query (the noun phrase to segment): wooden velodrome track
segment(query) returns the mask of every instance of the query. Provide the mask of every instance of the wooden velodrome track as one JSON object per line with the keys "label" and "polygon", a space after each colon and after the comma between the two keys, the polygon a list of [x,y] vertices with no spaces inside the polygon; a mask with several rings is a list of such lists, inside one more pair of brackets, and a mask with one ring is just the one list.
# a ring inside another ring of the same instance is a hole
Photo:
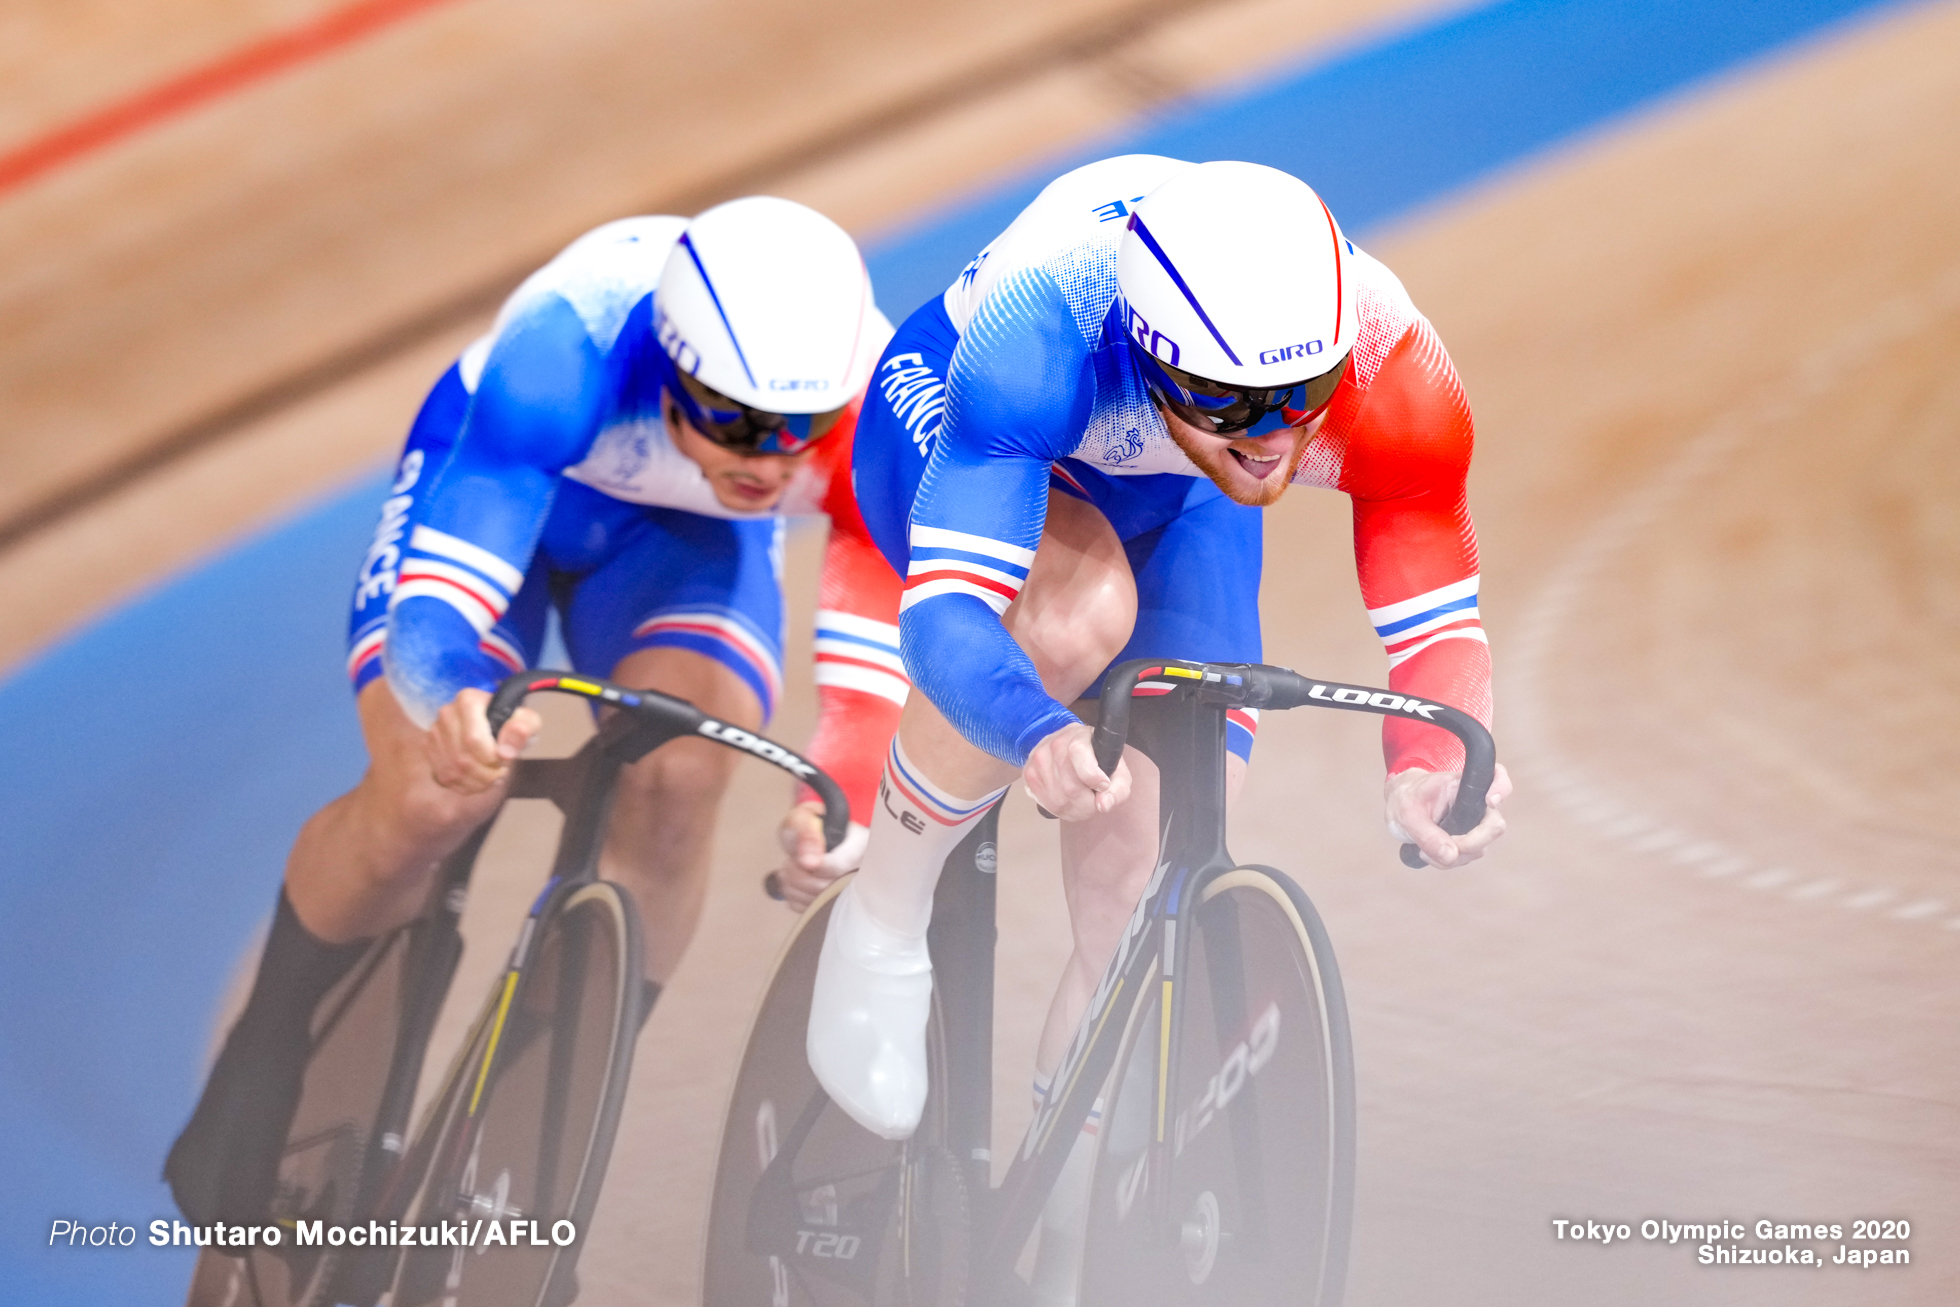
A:
{"label": "wooden velodrome track", "polygon": [[[1960,612],[1960,245],[1960,3],[1895,8],[1594,133],[1369,235],[1450,344],[1479,418],[1475,503],[1498,678],[1499,744],[1521,781],[1502,853],[1474,873],[1446,877],[1400,870],[1378,828],[1374,736],[1366,722],[1269,717],[1234,829],[1238,856],[1299,868],[1340,949],[1355,1020],[1363,1154],[1351,1303],[1952,1303],[1957,1294],[1960,857],[1953,846]],[[18,664],[80,621],[370,467],[396,443],[421,392],[523,268],[601,218],[763,188],[815,202],[864,233],[1184,93],[1344,40],[1416,7],[1285,0],[826,6],[567,7],[546,27],[518,0],[456,0],[0,191],[0,520],[1,659]],[[719,1105],[782,913],[754,892],[778,786],[745,776],[724,812],[720,876],[697,947],[647,1030],[607,1194],[581,1269],[585,1303],[690,1301]],[[2,18],[0,140],[23,140],[331,6],[208,0],[150,13],[37,0]],[[1268,519],[1268,658],[1351,680],[1380,680],[1382,658],[1355,600],[1341,503],[1299,492]],[[1912,1220],[1911,1268],[1864,1271],[1700,1268],[1687,1246],[1557,1244],[1551,1219]],[[1000,1129],[1018,1128],[1035,1016],[1065,946],[1051,831],[1016,800],[1004,848]],[[496,965],[548,830],[524,816],[503,829],[472,905],[463,995]],[[815,539],[792,551],[792,594],[813,594]],[[809,727],[807,686],[776,724],[793,741]]]}

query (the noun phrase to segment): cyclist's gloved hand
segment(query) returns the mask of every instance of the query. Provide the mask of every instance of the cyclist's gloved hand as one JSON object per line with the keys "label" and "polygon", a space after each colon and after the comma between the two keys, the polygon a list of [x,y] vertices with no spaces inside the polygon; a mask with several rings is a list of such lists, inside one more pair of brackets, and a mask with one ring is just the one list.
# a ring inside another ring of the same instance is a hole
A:
{"label": "cyclist's gloved hand", "polygon": [[835,850],[825,853],[821,803],[805,802],[793,805],[779,827],[779,840],[786,856],[776,876],[785,903],[799,914],[835,878],[858,867],[868,842],[868,828],[855,822],[849,824],[846,835]]}
{"label": "cyclist's gloved hand", "polygon": [[442,786],[464,794],[479,794],[507,780],[512,762],[518,758],[543,724],[539,715],[528,707],[518,707],[495,740],[490,735],[487,711],[491,696],[481,689],[465,688],[440,710],[423,743],[433,776]]}
{"label": "cyclist's gloved hand", "polygon": [[1132,779],[1126,762],[1119,759],[1113,776],[1105,775],[1094,757],[1092,726],[1079,722],[1057,730],[1040,741],[1029,755],[1022,777],[1029,796],[1049,812],[1065,821],[1079,821],[1111,812],[1129,797]]}
{"label": "cyclist's gloved hand", "polygon": [[1436,773],[1413,767],[1390,775],[1384,785],[1388,832],[1398,841],[1415,843],[1431,866],[1456,868],[1478,859],[1507,829],[1498,807],[1513,788],[1505,768],[1498,763],[1487,797],[1487,811],[1482,821],[1468,833],[1450,836],[1438,823],[1456,797],[1460,772]]}

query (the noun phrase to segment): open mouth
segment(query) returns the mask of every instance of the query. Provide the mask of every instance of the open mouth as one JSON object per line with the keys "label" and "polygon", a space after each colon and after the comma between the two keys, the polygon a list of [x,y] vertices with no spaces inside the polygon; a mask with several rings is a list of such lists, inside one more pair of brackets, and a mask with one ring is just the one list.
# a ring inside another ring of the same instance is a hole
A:
{"label": "open mouth", "polygon": [[765,484],[744,481],[731,478],[724,483],[732,490],[737,497],[746,502],[755,502],[769,498],[774,492],[774,488]]}
{"label": "open mouth", "polygon": [[1229,453],[1247,473],[1256,479],[1263,480],[1279,468],[1282,460],[1282,455],[1277,452],[1267,455],[1251,455],[1236,449],[1227,449]]}

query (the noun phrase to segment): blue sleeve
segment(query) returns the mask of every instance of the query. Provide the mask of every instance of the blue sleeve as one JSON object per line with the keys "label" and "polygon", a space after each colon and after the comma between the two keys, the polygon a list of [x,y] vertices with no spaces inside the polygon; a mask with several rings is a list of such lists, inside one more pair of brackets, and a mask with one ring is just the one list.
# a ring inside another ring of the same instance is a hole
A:
{"label": "blue sleeve", "polygon": [[416,515],[390,606],[384,660],[389,683],[410,717],[424,726],[463,687],[493,689],[507,670],[479,647],[483,635],[501,618],[524,578],[564,469],[584,456],[598,430],[609,392],[607,359],[593,343],[577,313],[561,297],[548,294],[503,328],[487,359],[460,435]]}
{"label": "blue sleeve", "polygon": [[912,680],[971,743],[1018,766],[1041,738],[1079,719],[1044,690],[1033,663],[1003,627],[1000,616],[1023,585],[1045,521],[1050,466],[1078,446],[1095,398],[1089,351],[1055,283],[1046,273],[1030,269],[996,287],[964,331],[948,368],[947,414],[914,503],[906,590],[900,617],[901,653]]}

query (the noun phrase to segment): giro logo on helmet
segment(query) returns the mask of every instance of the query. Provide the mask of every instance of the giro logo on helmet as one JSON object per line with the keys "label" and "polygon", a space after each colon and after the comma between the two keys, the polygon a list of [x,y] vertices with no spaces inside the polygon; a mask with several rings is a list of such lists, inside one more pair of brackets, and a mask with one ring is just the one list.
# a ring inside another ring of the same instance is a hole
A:
{"label": "giro logo on helmet", "polygon": [[679,370],[690,375],[698,375],[702,361],[700,352],[687,342],[670,316],[661,310],[657,303],[654,308],[656,338]]}
{"label": "giro logo on helmet", "polygon": [[[1181,349],[1176,341],[1161,331],[1154,330],[1146,320],[1131,306],[1126,303],[1127,323],[1126,330],[1139,346],[1152,355],[1175,367],[1181,358]],[[1170,352],[1167,358],[1160,346],[1168,346]]]}
{"label": "giro logo on helmet", "polygon": [[1282,362],[1297,358],[1319,355],[1324,351],[1324,340],[1317,339],[1303,344],[1296,344],[1263,351],[1259,354],[1259,360],[1263,365]]}

